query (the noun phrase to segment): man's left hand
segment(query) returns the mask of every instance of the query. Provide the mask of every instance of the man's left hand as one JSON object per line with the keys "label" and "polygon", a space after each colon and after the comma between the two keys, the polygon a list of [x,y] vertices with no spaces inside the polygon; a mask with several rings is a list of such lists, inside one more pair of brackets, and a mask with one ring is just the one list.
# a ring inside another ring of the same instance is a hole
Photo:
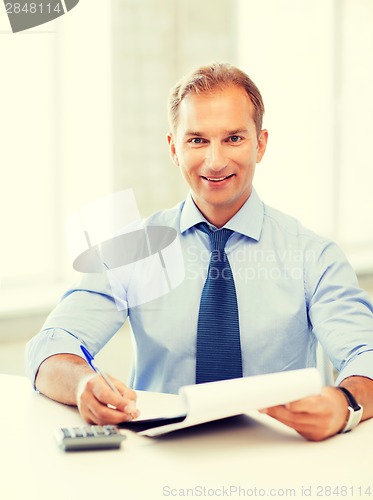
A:
{"label": "man's left hand", "polygon": [[333,387],[324,387],[320,395],[308,397],[288,404],[271,407],[261,411],[294,429],[305,438],[311,441],[321,441],[338,433],[344,426],[348,417],[348,407],[346,399],[342,392]]}

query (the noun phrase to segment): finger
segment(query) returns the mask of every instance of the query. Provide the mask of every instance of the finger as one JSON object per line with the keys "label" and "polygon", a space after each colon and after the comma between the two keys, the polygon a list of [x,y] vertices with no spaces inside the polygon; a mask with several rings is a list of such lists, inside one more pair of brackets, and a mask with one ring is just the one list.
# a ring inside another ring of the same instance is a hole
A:
{"label": "finger", "polygon": [[271,417],[274,418],[285,425],[293,429],[306,439],[313,441],[319,441],[329,436],[330,432],[326,426],[322,419],[316,419],[311,414],[303,413],[295,413],[288,410],[284,407],[274,407],[267,409],[266,413]]}
{"label": "finger", "polygon": [[80,412],[85,420],[92,419],[98,424],[115,424],[121,422],[132,420],[140,414],[136,408],[134,400],[136,396],[133,390],[127,389],[123,384],[120,388],[123,392],[123,396],[119,396],[111,390],[103,380],[99,377],[93,377],[88,380],[84,389],[80,396],[78,406]]}
{"label": "finger", "polygon": [[[279,408],[286,409],[294,413],[303,413],[308,414],[315,415],[323,413],[330,413],[332,407],[330,399],[330,389],[333,393],[334,389],[332,388],[324,388],[321,394],[319,395],[307,397],[296,401],[274,407],[272,409]],[[261,411],[264,413],[268,410],[272,410],[269,408]]]}
{"label": "finger", "polygon": [[316,414],[324,411],[327,407],[325,400],[320,396],[312,396],[304,399],[289,403],[285,405],[286,409],[296,413],[305,413]]}
{"label": "finger", "polygon": [[92,402],[91,407],[92,411],[101,418],[110,418],[111,420],[115,419],[117,421],[127,421],[132,420],[138,417],[139,413],[133,400],[129,400],[123,397],[119,397],[110,393],[108,394],[105,389],[105,392],[99,393],[99,398],[94,397],[97,402]]}
{"label": "finger", "polygon": [[132,402],[136,407],[137,395],[136,391],[133,390],[123,384],[120,384],[123,386],[118,385],[117,387],[123,398],[130,402]]}
{"label": "finger", "polygon": [[119,423],[129,421],[136,417],[135,410],[132,408],[128,408],[128,411],[123,412],[115,408],[110,407],[95,398],[95,396],[90,392],[86,392],[81,399],[81,404],[79,408],[82,415],[85,420],[93,422],[98,425],[113,424],[115,425]]}
{"label": "finger", "polygon": [[[114,399],[111,391],[110,395],[111,401],[107,406],[120,410],[129,415],[134,419],[139,416],[139,412],[136,407],[136,403],[137,395],[135,391],[130,388],[120,381],[110,376],[109,377],[113,384],[120,394],[119,399]],[[104,403],[100,396],[98,399]],[[107,387],[104,388],[107,390]],[[104,399],[106,398],[104,395]]]}
{"label": "finger", "polygon": [[136,401],[137,397],[137,392],[132,389],[122,382],[109,375],[108,375],[112,382],[121,394],[123,396],[129,399]]}
{"label": "finger", "polygon": [[301,425],[308,425],[314,421],[314,416],[307,413],[294,412],[290,410],[284,406],[278,406],[276,407],[268,408],[265,413],[275,419],[285,424],[290,426]]}
{"label": "finger", "polygon": [[92,419],[99,425],[109,425],[107,424],[115,425],[132,420],[133,418],[131,415],[108,407],[104,405],[98,404],[93,404],[89,409],[90,414]]}
{"label": "finger", "polygon": [[87,383],[87,388],[100,403],[104,405],[109,405],[112,409],[116,409],[125,413],[128,413],[126,409],[129,405],[129,413],[132,413],[136,411],[136,407],[135,403],[136,399],[136,393],[115,379],[113,381],[121,394],[120,396],[113,391],[99,376],[97,379],[90,379]]}

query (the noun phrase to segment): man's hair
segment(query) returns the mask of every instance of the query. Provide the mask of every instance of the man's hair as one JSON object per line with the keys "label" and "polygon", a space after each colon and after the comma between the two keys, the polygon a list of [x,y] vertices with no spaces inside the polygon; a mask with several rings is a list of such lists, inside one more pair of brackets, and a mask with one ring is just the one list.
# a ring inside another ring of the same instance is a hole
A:
{"label": "man's hair", "polygon": [[258,137],[262,127],[262,123],[264,111],[264,103],[260,92],[256,85],[245,72],[234,66],[227,63],[214,63],[199,68],[182,78],[171,91],[168,103],[168,110],[169,120],[172,131],[175,131],[177,125],[179,108],[182,101],[185,97],[191,94],[195,94],[210,93],[216,89],[223,90],[232,85],[243,88],[246,92],[254,107],[254,113],[253,117]]}

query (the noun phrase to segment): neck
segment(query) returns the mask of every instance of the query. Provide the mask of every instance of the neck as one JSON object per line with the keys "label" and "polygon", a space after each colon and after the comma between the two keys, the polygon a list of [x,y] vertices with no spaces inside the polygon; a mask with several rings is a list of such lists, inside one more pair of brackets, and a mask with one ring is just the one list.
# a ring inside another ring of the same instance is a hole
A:
{"label": "neck", "polygon": [[199,210],[209,223],[213,225],[218,229],[223,227],[228,221],[232,219],[235,215],[242,207],[247,200],[246,198],[239,207],[219,206],[215,206],[211,205],[205,206],[198,203],[193,196],[193,201]]}
{"label": "neck", "polygon": [[209,223],[213,225],[218,229],[223,227],[238,211],[231,211],[228,209],[224,209],[221,207],[211,207],[207,210],[205,210],[196,204],[197,207],[202,214]]}

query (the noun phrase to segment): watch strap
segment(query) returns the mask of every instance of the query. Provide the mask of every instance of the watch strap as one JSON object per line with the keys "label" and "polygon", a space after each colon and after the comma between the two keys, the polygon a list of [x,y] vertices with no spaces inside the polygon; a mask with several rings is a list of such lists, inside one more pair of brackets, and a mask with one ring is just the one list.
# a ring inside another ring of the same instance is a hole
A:
{"label": "watch strap", "polygon": [[360,405],[359,405],[354,397],[351,393],[350,391],[343,387],[337,387],[339,390],[343,392],[348,402],[349,406],[351,406],[352,407],[354,411],[358,411],[360,409]]}
{"label": "watch strap", "polygon": [[348,432],[358,425],[362,417],[363,413],[363,407],[359,404],[358,404],[356,400],[349,390],[343,387],[337,387],[337,389],[341,391],[344,395],[348,403],[348,407],[349,413],[347,421],[343,429],[338,432],[343,433]]}

